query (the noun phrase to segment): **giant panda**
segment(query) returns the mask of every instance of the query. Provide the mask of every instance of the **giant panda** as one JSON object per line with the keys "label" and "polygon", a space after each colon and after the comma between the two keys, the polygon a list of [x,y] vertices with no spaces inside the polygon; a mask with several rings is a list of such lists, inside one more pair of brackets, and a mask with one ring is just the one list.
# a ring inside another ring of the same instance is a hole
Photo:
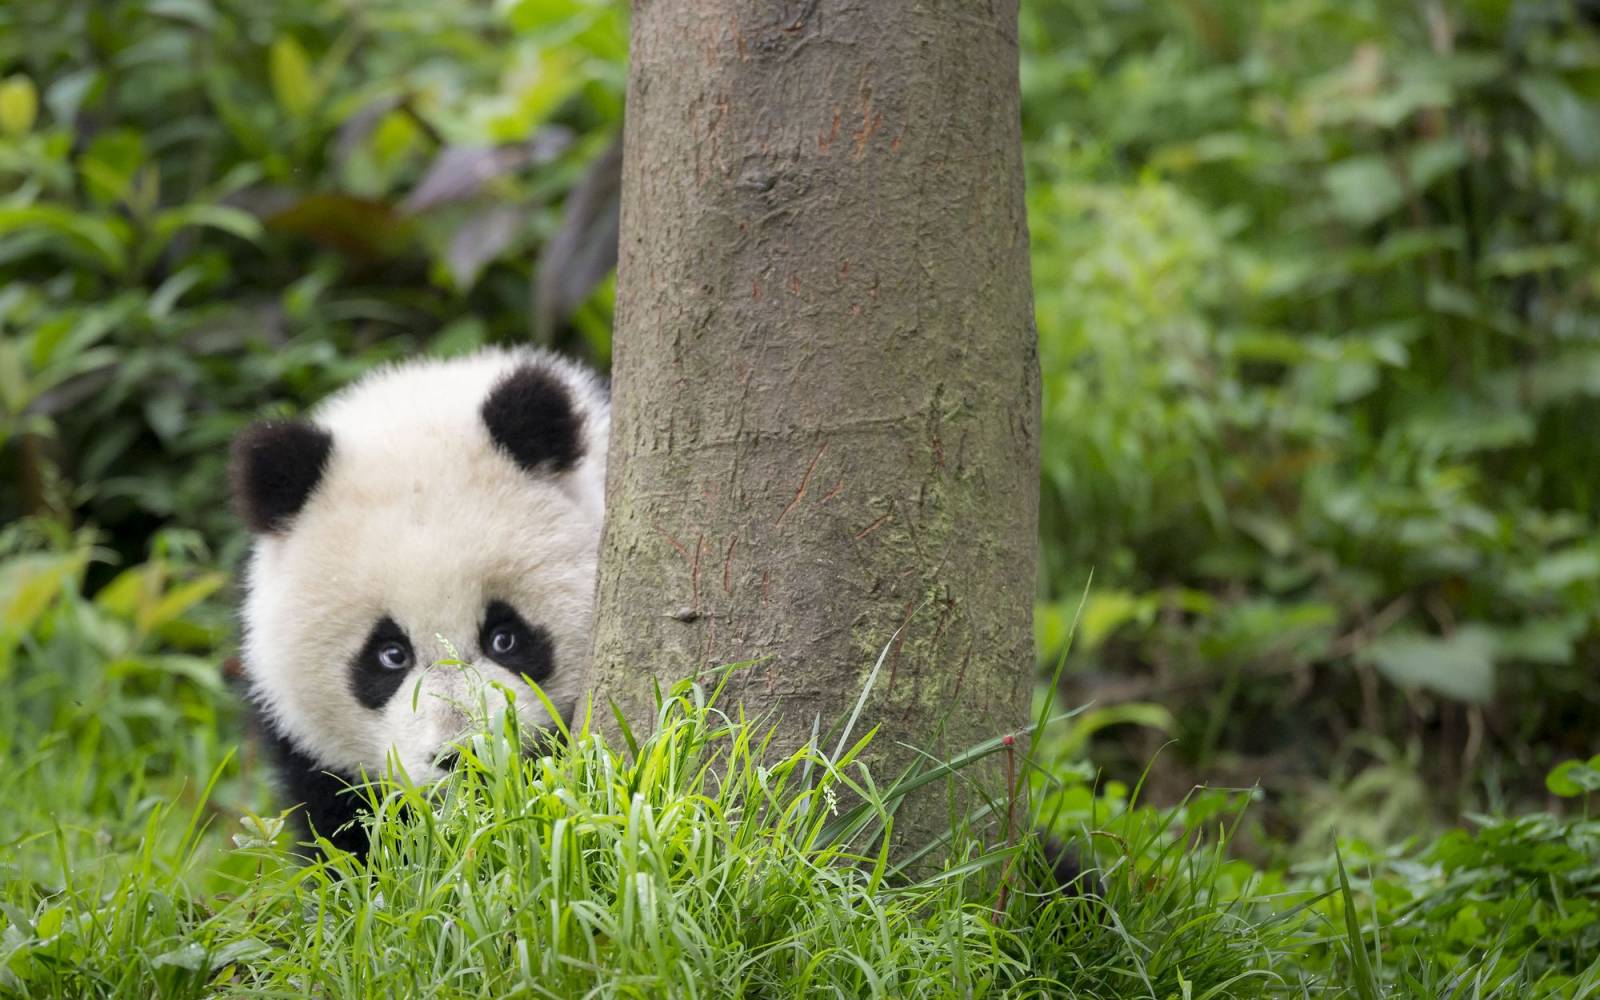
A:
{"label": "giant panda", "polygon": [[239,432],[232,446],[230,476],[235,508],[253,536],[243,579],[241,664],[247,691],[289,802],[301,804],[301,824],[355,854],[368,847],[350,786],[396,762],[418,783],[443,778],[487,684],[510,687],[520,732],[537,733],[555,722],[526,684],[530,678],[569,721],[585,687],[610,417],[607,389],[596,374],[546,351],[489,350],[457,359],[411,361],[375,371],[323,402],[306,419],[260,421]]}

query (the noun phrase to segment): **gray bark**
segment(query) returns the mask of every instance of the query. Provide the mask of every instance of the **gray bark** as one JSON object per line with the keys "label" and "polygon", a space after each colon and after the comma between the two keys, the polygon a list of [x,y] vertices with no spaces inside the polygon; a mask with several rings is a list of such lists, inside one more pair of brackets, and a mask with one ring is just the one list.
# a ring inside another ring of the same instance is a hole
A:
{"label": "gray bark", "polygon": [[[1030,621],[1036,567],[1038,380],[1020,150],[1016,0],[807,0],[635,0],[626,127],[611,447],[594,648],[598,705],[615,698],[635,725],[648,719],[653,678],[674,681],[714,665],[767,656],[732,687],[754,713],[773,709],[788,747],[847,714],[880,652],[899,629],[860,728],[883,722],[872,760],[881,783],[913,759],[899,740],[940,756],[1025,725],[1034,659]],[[913,837],[947,825],[947,802],[937,794],[900,816]]]}

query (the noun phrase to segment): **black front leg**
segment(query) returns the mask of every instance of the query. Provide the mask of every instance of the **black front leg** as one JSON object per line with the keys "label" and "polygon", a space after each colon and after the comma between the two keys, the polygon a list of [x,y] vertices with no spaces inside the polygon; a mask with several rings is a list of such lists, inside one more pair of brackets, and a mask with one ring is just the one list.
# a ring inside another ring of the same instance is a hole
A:
{"label": "black front leg", "polygon": [[357,779],[321,768],[279,731],[264,713],[256,711],[257,727],[269,751],[283,792],[289,802],[296,804],[295,821],[304,838],[309,840],[313,831],[331,842],[340,849],[364,858],[370,846],[367,833],[358,816],[366,811],[366,800],[358,789],[352,787]]}

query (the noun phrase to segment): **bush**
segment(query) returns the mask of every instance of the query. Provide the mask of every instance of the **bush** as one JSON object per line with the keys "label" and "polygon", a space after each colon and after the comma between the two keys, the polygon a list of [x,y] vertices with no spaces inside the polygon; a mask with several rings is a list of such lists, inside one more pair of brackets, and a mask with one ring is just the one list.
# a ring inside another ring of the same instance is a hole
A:
{"label": "bush", "polygon": [[[1600,639],[1596,427],[1600,425],[1600,295],[1595,279],[1600,118],[1600,35],[1582,6],[1562,2],[1403,4],[1372,0],[1248,5],[1204,1],[1170,5],[1078,3],[1025,6],[1023,84],[1045,405],[1043,511],[1049,602],[1041,611],[1041,652],[1053,659],[1091,570],[1095,576],[1072,661],[1073,699],[1157,699],[1178,713],[1179,757],[1204,774],[1263,774],[1275,794],[1344,765],[1345,735],[1360,727],[1371,735],[1355,761],[1414,759],[1423,781],[1447,792],[1472,790],[1482,762],[1519,752],[1532,776],[1576,751],[1600,715],[1585,669]],[[1519,797],[1539,794],[1537,779],[1498,776]],[[1126,765],[1138,766],[1154,744],[1137,742]]]}
{"label": "bush", "polygon": [[[619,119],[626,21],[615,4],[519,2],[488,11],[397,0],[346,7],[303,0],[271,3],[70,0],[56,8],[14,3],[0,16],[0,265],[0,507],[0,518],[42,514],[94,523],[124,558],[139,558],[152,531],[171,524],[198,531],[231,561],[239,544],[221,499],[226,441],[255,410],[306,405],[380,361],[420,349],[448,353],[493,340],[527,340],[533,333],[531,257],[563,221],[558,202],[609,141]],[[582,311],[563,342],[605,356],[609,325]]]}

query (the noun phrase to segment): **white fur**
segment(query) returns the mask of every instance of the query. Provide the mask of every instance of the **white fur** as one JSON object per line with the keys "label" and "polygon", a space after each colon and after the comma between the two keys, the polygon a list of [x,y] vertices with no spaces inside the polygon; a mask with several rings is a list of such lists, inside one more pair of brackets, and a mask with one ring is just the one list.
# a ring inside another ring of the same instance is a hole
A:
{"label": "white fur", "polygon": [[[585,689],[595,570],[602,518],[609,407],[605,391],[593,374],[544,351],[485,351],[465,358],[405,363],[375,372],[317,407],[311,420],[332,433],[333,449],[322,479],[284,533],[260,535],[252,548],[244,613],[243,661],[253,696],[279,730],[323,768],[378,773],[392,750],[413,780],[442,777],[435,758],[469,726],[468,710],[480,702],[486,680],[509,686],[526,731],[550,723],[538,697],[478,649],[479,627],[488,601],[502,599],[554,640],[554,669],[541,686],[554,705],[566,712]],[[488,393],[502,377],[531,361],[554,373],[567,385],[582,416],[585,455],[567,473],[530,474],[494,446],[479,411]],[[352,693],[351,664],[375,622],[387,613],[408,633],[418,659],[399,691],[378,712],[362,706]],[[471,667],[438,665],[452,651]]]}

